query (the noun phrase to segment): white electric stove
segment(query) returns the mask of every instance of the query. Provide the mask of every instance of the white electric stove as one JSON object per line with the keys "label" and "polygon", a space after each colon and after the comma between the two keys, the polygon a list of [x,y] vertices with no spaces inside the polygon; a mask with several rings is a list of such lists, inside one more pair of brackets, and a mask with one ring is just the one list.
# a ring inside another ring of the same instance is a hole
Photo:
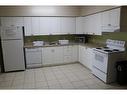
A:
{"label": "white electric stove", "polygon": [[94,60],[92,66],[92,73],[100,79],[106,83],[108,83],[115,82],[116,80],[116,63],[117,61],[121,61],[126,59],[125,52],[126,54],[125,49],[126,51],[125,45],[125,41],[114,40],[108,39],[107,39],[106,43],[106,47],[101,47],[95,48],[93,49],[94,55]]}

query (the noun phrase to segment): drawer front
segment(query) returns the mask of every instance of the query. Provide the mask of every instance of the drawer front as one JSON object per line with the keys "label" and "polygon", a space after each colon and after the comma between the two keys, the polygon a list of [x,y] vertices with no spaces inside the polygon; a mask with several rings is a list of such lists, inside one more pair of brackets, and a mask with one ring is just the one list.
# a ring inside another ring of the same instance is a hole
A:
{"label": "drawer front", "polygon": [[106,83],[107,81],[107,75],[96,68],[94,67],[92,67],[92,73],[100,79]]}
{"label": "drawer front", "polygon": [[72,57],[70,56],[64,56],[64,60],[63,58],[64,63],[67,63],[72,62]]}
{"label": "drawer front", "polygon": [[41,52],[42,48],[26,48],[26,50],[25,48],[26,52]]}

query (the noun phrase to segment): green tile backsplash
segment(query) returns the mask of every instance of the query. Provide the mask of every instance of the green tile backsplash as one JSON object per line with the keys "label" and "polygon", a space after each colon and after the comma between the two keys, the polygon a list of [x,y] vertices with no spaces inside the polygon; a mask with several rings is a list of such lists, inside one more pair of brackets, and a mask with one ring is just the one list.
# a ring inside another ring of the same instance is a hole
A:
{"label": "green tile backsplash", "polygon": [[67,40],[74,41],[76,36],[77,35],[73,35],[67,34],[69,35],[44,35],[30,36],[25,36],[25,42],[39,41],[41,40],[47,42],[51,42],[65,39]]}
{"label": "green tile backsplash", "polygon": [[88,36],[88,39],[90,43],[101,44],[105,44],[106,39],[120,40],[122,40],[127,41],[127,32],[117,32],[107,33],[109,32],[105,33],[107,32],[103,33],[103,34],[99,36],[95,35],[91,36]]}

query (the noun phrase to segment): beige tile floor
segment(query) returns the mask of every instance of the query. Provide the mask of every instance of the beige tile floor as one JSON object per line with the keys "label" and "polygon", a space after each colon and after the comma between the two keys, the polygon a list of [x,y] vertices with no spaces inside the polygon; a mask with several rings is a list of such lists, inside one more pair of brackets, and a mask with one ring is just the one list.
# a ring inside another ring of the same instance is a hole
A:
{"label": "beige tile floor", "polygon": [[75,63],[75,64],[62,65],[60,66],[46,67],[33,69],[29,69],[25,71],[15,72],[8,73],[4,73],[0,74],[0,89],[126,89],[127,87],[127,86],[120,86],[117,84],[112,84],[108,85],[104,83],[97,78],[93,75],[92,75],[91,71],[86,68],[80,64],[79,63]]}

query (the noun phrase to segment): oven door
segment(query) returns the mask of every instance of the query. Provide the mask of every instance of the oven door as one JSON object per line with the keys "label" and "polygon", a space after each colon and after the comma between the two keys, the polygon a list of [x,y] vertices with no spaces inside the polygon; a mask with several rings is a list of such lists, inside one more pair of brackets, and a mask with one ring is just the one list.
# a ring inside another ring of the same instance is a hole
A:
{"label": "oven door", "polygon": [[104,73],[108,73],[107,72],[108,58],[108,54],[98,51],[94,50],[94,55],[93,68],[95,67],[96,68]]}

